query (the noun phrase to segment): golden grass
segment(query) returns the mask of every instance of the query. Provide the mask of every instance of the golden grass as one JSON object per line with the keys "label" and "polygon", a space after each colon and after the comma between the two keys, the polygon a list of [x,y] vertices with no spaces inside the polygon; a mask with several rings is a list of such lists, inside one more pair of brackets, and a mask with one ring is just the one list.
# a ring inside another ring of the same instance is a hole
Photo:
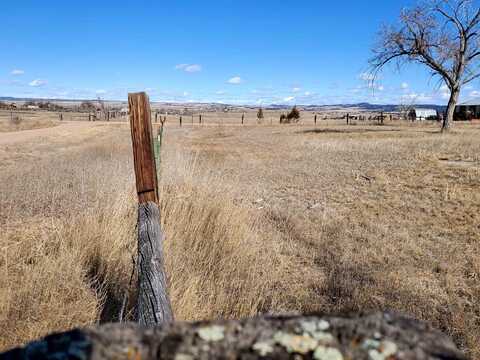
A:
{"label": "golden grass", "polygon": [[[191,320],[220,317],[242,317],[264,312],[310,311],[331,312],[386,309],[400,311],[428,321],[453,336],[472,358],[480,357],[479,301],[480,295],[480,155],[479,128],[458,126],[454,134],[440,135],[430,126],[319,126],[314,132],[312,127],[288,126],[179,128],[167,126],[161,173],[162,225],[166,235],[166,264],[174,311],[177,319]],[[42,146],[43,157],[33,160],[25,154],[25,167],[9,165],[0,172],[0,269],[0,324],[0,349],[11,347],[51,331],[115,319],[125,292],[132,301],[135,287],[129,284],[135,247],[136,209],[128,127],[111,126],[92,129],[89,142],[69,139],[75,146],[56,143],[58,154]]]}
{"label": "golden grass", "polygon": [[19,131],[53,127],[59,124],[57,113],[43,112],[23,112],[0,110],[0,133],[5,132],[14,132]]}

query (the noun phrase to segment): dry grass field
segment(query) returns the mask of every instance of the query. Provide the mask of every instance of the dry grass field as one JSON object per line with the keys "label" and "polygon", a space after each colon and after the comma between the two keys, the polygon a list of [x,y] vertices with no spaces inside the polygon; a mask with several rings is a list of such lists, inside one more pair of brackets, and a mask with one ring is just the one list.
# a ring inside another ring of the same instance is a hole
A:
{"label": "dry grass field", "polygon": [[56,119],[53,114],[49,112],[42,113],[40,112],[12,112],[4,110],[0,110],[0,133],[5,132],[11,132],[27,130],[50,127],[54,126],[58,124],[58,114]]}
{"label": "dry grass field", "polygon": [[[250,316],[258,313],[307,312],[340,312],[391,309],[425,320],[453,336],[456,342],[474,358],[480,357],[480,125],[457,125],[453,134],[439,135],[437,127],[394,123],[383,126],[327,124],[293,125],[227,126],[219,122],[211,126],[179,127],[171,121],[166,127],[160,174],[162,223],[166,236],[167,271],[175,315],[180,320]],[[135,297],[130,281],[135,251],[136,204],[129,128],[126,123],[65,122],[58,126],[8,140],[0,133],[0,301],[0,351],[52,331],[117,319],[121,301]]]}

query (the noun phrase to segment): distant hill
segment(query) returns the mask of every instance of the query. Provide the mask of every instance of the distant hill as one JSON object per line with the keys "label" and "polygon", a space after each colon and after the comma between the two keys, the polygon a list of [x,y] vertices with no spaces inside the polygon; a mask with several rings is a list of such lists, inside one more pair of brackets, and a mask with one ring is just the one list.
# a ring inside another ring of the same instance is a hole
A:
{"label": "distant hill", "polygon": [[[357,103],[355,104],[342,104],[320,105],[297,105],[297,107],[305,111],[346,110],[350,109],[353,111],[377,111],[393,112],[398,110],[398,105],[390,104],[383,105],[379,104],[361,103]],[[259,105],[234,105],[214,103],[187,103],[157,102],[152,102],[152,104],[160,105],[164,105],[192,107],[209,107],[211,110],[228,108],[233,109],[237,108],[252,109],[258,109]],[[44,101],[63,103],[79,103],[85,101],[97,101],[94,99],[86,99],[82,100],[76,99],[63,99],[31,98],[0,97],[0,101],[20,102],[33,101]],[[444,112],[447,106],[441,105],[419,104],[413,106],[417,108],[423,108],[434,109],[440,112]],[[264,106],[265,110],[287,110],[291,108],[291,105],[275,104]],[[107,103],[121,103],[125,105],[126,101],[104,101]]]}
{"label": "distant hill", "polygon": [[[399,105],[389,104],[383,104],[357,103],[355,104],[342,104],[320,105],[297,105],[297,107],[307,111],[313,111],[336,110],[346,110],[350,109],[358,111],[360,110],[365,111],[373,111],[377,112],[380,111],[391,112],[398,111]],[[422,104],[418,104],[413,106],[416,108],[429,109],[434,109],[440,112],[444,112],[447,106],[441,105]],[[268,110],[286,110],[291,108],[291,105],[283,105],[274,104],[264,107]]]}

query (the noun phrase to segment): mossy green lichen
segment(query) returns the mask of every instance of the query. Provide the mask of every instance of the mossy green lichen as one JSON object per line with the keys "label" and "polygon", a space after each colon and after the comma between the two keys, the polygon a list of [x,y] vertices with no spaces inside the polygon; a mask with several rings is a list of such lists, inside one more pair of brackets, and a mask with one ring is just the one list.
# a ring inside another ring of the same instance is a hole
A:
{"label": "mossy green lichen", "polygon": [[315,350],[313,356],[314,359],[319,360],[343,360],[343,356],[341,352],[338,349],[330,347],[318,346]]}
{"label": "mossy green lichen", "polygon": [[308,335],[297,335],[286,333],[281,332],[277,332],[274,336],[274,341],[278,344],[284,347],[290,353],[294,353],[305,354],[309,352],[314,350],[318,344],[317,340]]}
{"label": "mossy green lichen", "polygon": [[224,327],[216,325],[200,328],[197,331],[197,333],[201,339],[209,342],[213,342],[222,340],[224,337]]}
{"label": "mossy green lichen", "polygon": [[314,320],[304,321],[300,322],[300,326],[302,330],[306,332],[313,333],[317,331],[325,331],[329,329],[330,325],[326,320],[321,319],[319,320]]}
{"label": "mossy green lichen", "polygon": [[272,353],[274,349],[273,346],[273,344],[269,342],[258,342],[253,345],[252,349],[257,352],[262,356],[266,356]]}
{"label": "mossy green lichen", "polygon": [[174,360],[194,360],[194,357],[191,355],[179,353],[175,355]]}
{"label": "mossy green lichen", "polygon": [[372,360],[384,360],[388,359],[395,354],[398,350],[398,348],[396,344],[390,341],[384,340],[386,341],[379,342],[375,342],[379,344],[375,348],[371,348],[368,352],[369,358]]}

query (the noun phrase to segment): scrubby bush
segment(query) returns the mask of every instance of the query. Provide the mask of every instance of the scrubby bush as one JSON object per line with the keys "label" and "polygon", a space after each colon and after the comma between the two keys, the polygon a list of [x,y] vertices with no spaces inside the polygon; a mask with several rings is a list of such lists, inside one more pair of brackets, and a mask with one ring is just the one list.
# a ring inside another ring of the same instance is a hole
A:
{"label": "scrubby bush", "polygon": [[280,117],[280,123],[283,124],[298,123],[299,120],[301,116],[299,111],[295,105],[287,115],[283,114]]}
{"label": "scrubby bush", "polygon": [[257,118],[258,122],[262,122],[264,118],[264,115],[262,107],[261,109],[260,107],[257,113]]}
{"label": "scrubby bush", "polygon": [[15,126],[19,126],[22,122],[23,120],[20,116],[16,114],[12,114],[10,118],[10,123]]}

